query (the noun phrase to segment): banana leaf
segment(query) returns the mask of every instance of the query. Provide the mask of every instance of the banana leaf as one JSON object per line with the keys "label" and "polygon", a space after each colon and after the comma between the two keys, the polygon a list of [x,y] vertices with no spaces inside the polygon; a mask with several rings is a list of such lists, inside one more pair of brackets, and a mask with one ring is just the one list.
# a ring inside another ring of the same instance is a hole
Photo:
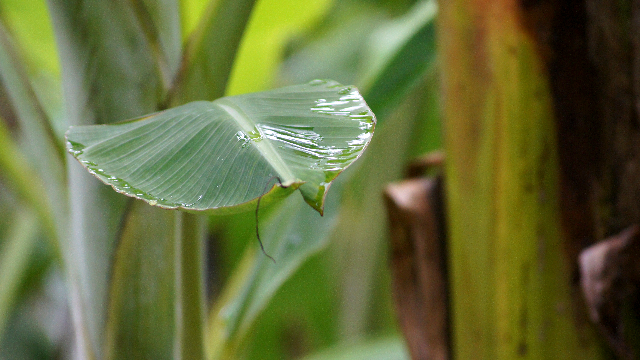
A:
{"label": "banana leaf", "polygon": [[370,141],[375,125],[375,117],[356,88],[325,80],[315,80],[309,83],[263,92],[223,98],[210,102],[202,101],[194,102],[141,118],[117,124],[71,127],[67,134],[67,149],[94,175],[120,193],[141,199],[163,208],[215,212],[245,211],[255,207],[260,200],[267,203],[290,194],[294,190],[299,188],[306,202],[322,214],[327,189],[336,176],[359,157]]}

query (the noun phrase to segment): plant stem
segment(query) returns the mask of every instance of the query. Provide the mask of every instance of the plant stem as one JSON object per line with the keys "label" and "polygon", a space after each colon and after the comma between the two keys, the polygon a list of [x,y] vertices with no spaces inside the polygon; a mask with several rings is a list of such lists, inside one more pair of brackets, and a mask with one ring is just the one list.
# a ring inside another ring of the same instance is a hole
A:
{"label": "plant stem", "polygon": [[176,211],[176,247],[175,251],[176,271],[176,297],[175,310],[176,332],[176,342],[174,351],[175,359],[188,360],[199,360],[204,359],[204,248],[204,223],[202,216]]}
{"label": "plant stem", "polygon": [[509,0],[493,1],[490,8],[475,0],[442,1],[438,18],[440,31],[438,45],[444,80],[442,88],[444,149],[447,155],[445,168],[447,220],[447,241],[451,298],[453,359],[580,359],[599,360],[607,358],[585,319],[581,319],[583,312],[571,274],[576,260],[569,253],[561,222],[559,174],[555,114],[546,63],[527,27],[524,7]]}

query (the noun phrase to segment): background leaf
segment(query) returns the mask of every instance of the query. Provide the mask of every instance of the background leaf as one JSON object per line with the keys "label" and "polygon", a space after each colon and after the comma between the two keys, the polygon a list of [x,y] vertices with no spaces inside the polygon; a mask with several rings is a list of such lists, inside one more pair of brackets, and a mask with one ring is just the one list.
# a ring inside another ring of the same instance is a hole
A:
{"label": "background leaf", "polygon": [[129,213],[122,231],[112,270],[106,338],[106,359],[171,359],[173,353],[174,303],[175,283],[174,275],[175,267],[173,262],[166,259],[173,259],[175,214],[171,211],[163,210],[148,206],[141,202],[132,200],[130,205],[134,208]]}
{"label": "background leaf", "polygon": [[[323,248],[327,244],[328,234],[336,221],[340,182],[339,178],[327,200],[327,215],[321,216],[306,205],[303,200],[295,196],[289,197],[269,216],[261,221],[261,237],[267,253],[277,260],[273,263],[262,254],[256,252],[254,246],[248,249],[235,275],[231,280],[220,300],[211,311],[209,321],[208,358],[213,359],[221,358],[232,359],[237,357],[239,349],[259,315],[265,308],[281,285],[298,269],[305,260]],[[255,242],[255,233],[248,240]]]}
{"label": "background leaf", "polygon": [[185,42],[197,26],[207,7],[211,2],[216,0],[180,0],[179,3],[180,10],[181,26],[183,39]]}
{"label": "background leaf", "polygon": [[58,240],[58,231],[61,230],[55,221],[53,212],[49,203],[45,184],[43,182],[20,151],[17,145],[10,136],[9,130],[6,126],[4,120],[0,117],[0,161],[0,175],[5,182],[29,205],[38,216],[40,220],[40,224],[47,234],[52,248],[57,251],[56,255],[60,260],[61,256]]}
{"label": "background leaf", "polygon": [[411,359],[405,347],[403,339],[396,337],[390,337],[359,342],[350,346],[344,345],[325,350],[316,354],[304,357],[303,360],[398,360]]}
{"label": "background leaf", "polygon": [[184,55],[182,68],[179,74],[169,104],[178,105],[197,100],[214,100],[224,95],[237,50],[253,7],[255,0],[218,0],[210,2],[201,19],[196,30],[190,35]]}
{"label": "background leaf", "polygon": [[[39,0],[3,0],[0,4],[0,17],[15,39],[21,46],[24,55],[28,60],[27,62],[30,66],[29,71],[38,72],[45,72],[54,75],[59,75],[60,69],[59,62],[57,57],[51,20],[47,11],[46,2]],[[28,18],[32,21],[23,21]]]}
{"label": "background leaf", "polygon": [[22,130],[21,135],[28,158],[35,166],[36,171],[41,178],[48,180],[39,184],[35,177],[23,177],[20,181],[27,181],[19,186],[32,185],[30,186],[44,185],[44,193],[38,203],[46,204],[46,208],[51,208],[56,210],[52,212],[55,222],[49,221],[44,222],[48,228],[50,237],[54,242],[61,237],[64,231],[64,221],[67,210],[65,201],[66,197],[64,166],[65,163],[60,140],[56,138],[50,125],[49,120],[32,87],[22,60],[8,33],[0,20],[0,79],[5,88],[17,116],[18,123]]}
{"label": "background leaf", "polygon": [[[264,90],[273,86],[274,75],[289,40],[294,36],[312,27],[326,12],[333,2],[329,0],[308,0],[303,2],[295,0],[261,0],[257,5],[251,17],[249,24],[238,51],[237,59],[234,63],[226,95],[234,95]],[[297,83],[307,82],[315,78],[327,78],[327,74],[321,74],[320,76],[302,79]]]}
{"label": "background leaf", "polygon": [[2,338],[8,318],[17,299],[17,295],[22,279],[27,271],[29,259],[34,247],[38,230],[35,216],[27,211],[23,210],[17,213],[16,219],[14,219],[14,225],[0,249],[0,274],[3,274],[0,278],[0,339]]}
{"label": "background leaf", "polygon": [[[163,83],[157,53],[152,52],[149,39],[141,29],[138,16],[127,1],[72,0],[68,1],[48,1],[61,61],[66,117],[69,125],[105,123],[130,118],[154,111],[163,97]],[[102,358],[102,354],[108,294],[109,269],[126,204],[126,199],[104,186],[74,162],[69,162],[68,167],[69,204],[70,216],[68,220],[69,232],[63,244],[66,274],[69,284],[77,356],[89,359]]]}
{"label": "background leaf", "polygon": [[435,19],[437,12],[436,2],[431,0],[417,3],[412,10],[402,17],[393,20],[376,30],[370,39],[370,50],[368,70],[364,80],[365,96],[378,116],[384,119],[424,77],[427,71],[434,66],[436,55],[436,28]]}
{"label": "background leaf", "polygon": [[152,52],[161,81],[162,79],[163,90],[167,91],[175,76],[179,67],[182,53],[181,30],[177,0],[130,0],[131,7],[137,19],[142,32],[146,38]]}

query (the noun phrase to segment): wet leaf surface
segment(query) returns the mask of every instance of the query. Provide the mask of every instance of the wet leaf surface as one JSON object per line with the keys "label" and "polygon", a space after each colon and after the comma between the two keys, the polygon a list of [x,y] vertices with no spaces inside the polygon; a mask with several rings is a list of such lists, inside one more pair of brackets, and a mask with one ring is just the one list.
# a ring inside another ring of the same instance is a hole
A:
{"label": "wet leaf surface", "polygon": [[306,202],[321,213],[326,192],[337,175],[358,158],[370,141],[375,125],[375,117],[356,88],[325,80],[315,80],[309,83],[263,92],[223,98],[212,102],[198,101],[120,124],[72,127],[67,133],[67,149],[94,175],[120,193],[147,201],[151,205],[197,211],[224,209],[231,207],[236,211],[249,210],[267,190],[269,182],[275,184],[262,201],[267,202],[287,195],[299,188]]}

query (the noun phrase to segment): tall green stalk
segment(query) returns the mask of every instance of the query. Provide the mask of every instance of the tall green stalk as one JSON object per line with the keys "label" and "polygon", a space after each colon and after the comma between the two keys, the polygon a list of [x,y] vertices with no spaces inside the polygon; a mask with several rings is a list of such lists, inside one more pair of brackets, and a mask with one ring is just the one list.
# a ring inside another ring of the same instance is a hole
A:
{"label": "tall green stalk", "polygon": [[[211,1],[198,27],[190,37],[183,55],[182,66],[177,76],[175,87],[169,92],[166,104],[178,105],[197,100],[213,100],[223,97],[240,42],[251,13],[255,0],[223,0]],[[176,289],[177,295],[175,316],[176,328],[174,353],[179,360],[204,359],[204,325],[205,317],[204,280],[205,246],[204,219],[198,215],[176,212],[176,248],[175,253]]]}
{"label": "tall green stalk", "polygon": [[443,67],[444,120],[446,160],[446,184],[448,213],[452,310],[453,352],[456,359],[600,359],[602,355],[588,325],[576,322],[574,314],[580,310],[572,300],[571,260],[563,252],[558,198],[559,188],[558,164],[551,98],[546,74],[533,41],[525,31],[519,3],[507,0],[495,1],[488,7],[484,2],[456,0],[441,2],[439,36]]}
{"label": "tall green stalk", "polygon": [[183,212],[176,212],[176,222],[175,257],[176,265],[175,269],[177,298],[175,303],[176,341],[174,352],[177,359],[190,360],[199,360],[204,359],[204,317],[205,313],[204,280],[204,222],[202,216]]}

